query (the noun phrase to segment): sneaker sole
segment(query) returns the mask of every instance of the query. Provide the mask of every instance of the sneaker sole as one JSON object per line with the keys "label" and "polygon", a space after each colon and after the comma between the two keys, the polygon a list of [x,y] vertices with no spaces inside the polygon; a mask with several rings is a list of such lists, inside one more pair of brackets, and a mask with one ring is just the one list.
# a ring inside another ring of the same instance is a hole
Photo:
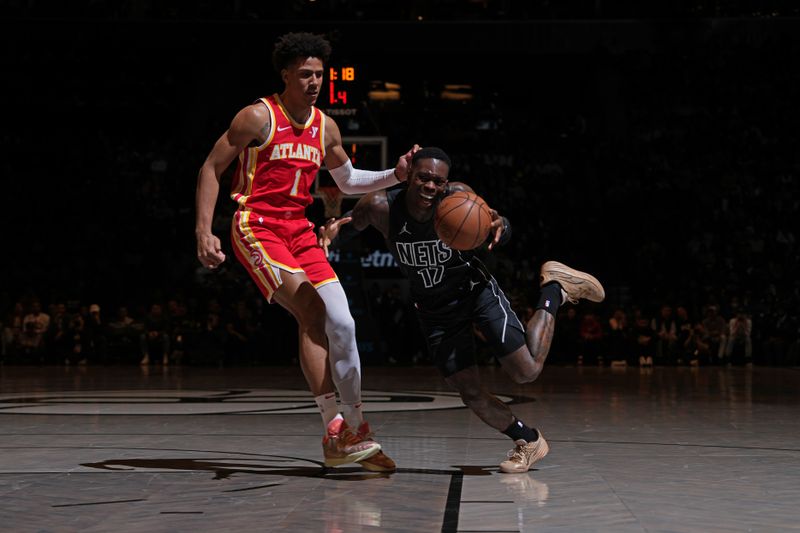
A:
{"label": "sneaker sole", "polygon": [[366,470],[373,472],[393,472],[397,469],[396,465],[393,467],[387,467],[383,465],[377,463],[371,462],[369,458],[363,461],[359,461],[360,466]]}
{"label": "sneaker sole", "polygon": [[355,452],[343,457],[333,458],[325,458],[324,463],[326,467],[331,467],[343,465],[343,464],[358,463],[371,457],[378,453],[381,449],[380,445],[376,444],[375,446],[366,450],[359,452]]}
{"label": "sneaker sole", "polygon": [[[575,286],[590,289],[585,291],[588,295],[582,298],[595,302],[602,302],[605,298],[605,292],[601,283],[592,275],[571,268],[561,263],[554,261],[548,261],[542,265],[541,269],[542,273],[546,271],[551,275],[547,281],[558,281],[562,280]],[[544,280],[544,274],[541,275],[543,282]]]}

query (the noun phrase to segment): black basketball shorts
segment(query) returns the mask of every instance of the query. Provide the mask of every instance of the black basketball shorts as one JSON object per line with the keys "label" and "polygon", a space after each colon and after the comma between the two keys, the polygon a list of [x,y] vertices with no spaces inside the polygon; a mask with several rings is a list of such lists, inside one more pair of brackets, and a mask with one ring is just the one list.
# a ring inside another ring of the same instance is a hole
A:
{"label": "black basketball shorts", "polygon": [[435,364],[445,378],[476,364],[476,345],[472,327],[473,322],[485,337],[495,356],[501,358],[517,350],[525,344],[524,326],[511,308],[509,301],[493,277],[482,290],[476,287],[477,295],[473,298],[464,299],[433,310],[417,308],[418,315],[429,350]]}

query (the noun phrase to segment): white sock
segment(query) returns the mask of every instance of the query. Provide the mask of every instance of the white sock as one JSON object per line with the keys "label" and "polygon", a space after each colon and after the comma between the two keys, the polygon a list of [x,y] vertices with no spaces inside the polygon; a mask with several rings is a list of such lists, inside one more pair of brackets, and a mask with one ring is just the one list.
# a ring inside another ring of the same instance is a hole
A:
{"label": "white sock", "polygon": [[345,421],[349,427],[353,429],[353,431],[357,431],[363,421],[362,408],[362,403],[359,402],[355,404],[342,404],[342,411]]}
{"label": "white sock", "polygon": [[324,427],[326,431],[329,423],[338,415],[336,396],[335,392],[330,392],[332,393],[323,394],[314,398],[320,410]]}

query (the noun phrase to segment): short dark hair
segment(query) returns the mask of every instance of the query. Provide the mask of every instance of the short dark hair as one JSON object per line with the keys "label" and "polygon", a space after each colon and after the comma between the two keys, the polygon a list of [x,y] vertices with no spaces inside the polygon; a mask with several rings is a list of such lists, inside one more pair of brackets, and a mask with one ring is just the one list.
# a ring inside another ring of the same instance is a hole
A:
{"label": "short dark hair", "polygon": [[417,151],[412,157],[412,164],[416,164],[419,159],[437,159],[445,162],[448,166],[448,168],[452,168],[452,163],[450,157],[441,149],[437,147],[425,147]]}
{"label": "short dark hair", "polygon": [[275,45],[272,58],[274,68],[278,74],[293,62],[299,58],[315,57],[321,59],[326,64],[332,51],[331,45],[325,38],[320,35],[304,32],[298,32],[285,34],[279,38]]}

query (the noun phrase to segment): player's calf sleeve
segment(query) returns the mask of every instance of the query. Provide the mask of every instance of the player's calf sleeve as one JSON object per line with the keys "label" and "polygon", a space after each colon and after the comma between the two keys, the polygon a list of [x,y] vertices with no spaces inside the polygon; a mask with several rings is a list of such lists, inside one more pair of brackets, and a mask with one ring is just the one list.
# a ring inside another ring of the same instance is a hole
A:
{"label": "player's calf sleeve", "polygon": [[329,355],[332,377],[340,396],[341,403],[353,405],[361,403],[361,370],[355,335],[355,324],[349,309],[346,295],[340,283],[329,283],[317,289],[326,306],[326,332],[329,343]]}

